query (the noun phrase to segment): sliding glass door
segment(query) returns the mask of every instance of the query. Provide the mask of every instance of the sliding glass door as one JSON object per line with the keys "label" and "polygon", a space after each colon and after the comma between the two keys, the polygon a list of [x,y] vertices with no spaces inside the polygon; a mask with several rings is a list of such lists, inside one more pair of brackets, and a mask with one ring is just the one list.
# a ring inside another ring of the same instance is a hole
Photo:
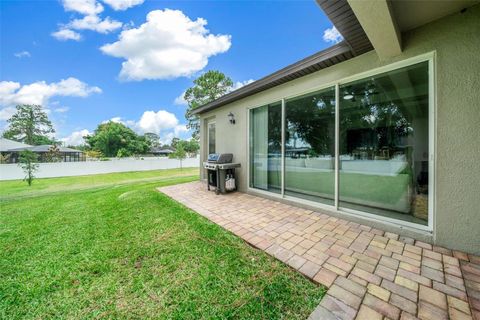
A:
{"label": "sliding glass door", "polygon": [[281,137],[281,126],[282,113],[281,102],[280,102],[256,108],[251,110],[250,119],[250,166],[251,170],[250,181],[251,188],[252,187],[277,193],[281,193],[281,152],[282,148]]}
{"label": "sliding glass door", "polygon": [[424,62],[345,84],[340,86],[340,145],[339,206],[423,224],[428,223],[428,179],[429,141],[428,137],[429,115],[428,63]]}
{"label": "sliding glass door", "polygon": [[431,189],[431,154],[430,131],[432,102],[431,61],[425,60],[421,62],[347,82],[340,81],[334,86],[250,110],[250,187],[318,203],[354,213],[361,212],[422,225],[428,225]]}
{"label": "sliding glass door", "polygon": [[334,173],[335,159],[335,87],[326,89],[291,99],[285,100],[285,194],[334,206],[335,177]]}

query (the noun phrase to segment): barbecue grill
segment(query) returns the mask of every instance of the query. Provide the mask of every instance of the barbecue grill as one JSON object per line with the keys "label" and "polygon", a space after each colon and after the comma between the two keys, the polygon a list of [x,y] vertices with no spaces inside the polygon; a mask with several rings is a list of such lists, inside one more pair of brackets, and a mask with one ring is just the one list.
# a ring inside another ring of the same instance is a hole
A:
{"label": "barbecue grill", "polygon": [[202,164],[207,173],[207,187],[209,191],[211,187],[215,187],[216,194],[223,193],[236,190],[235,169],[241,166],[240,163],[232,163],[233,158],[233,154],[230,153],[216,154],[217,153],[208,155],[207,161]]}

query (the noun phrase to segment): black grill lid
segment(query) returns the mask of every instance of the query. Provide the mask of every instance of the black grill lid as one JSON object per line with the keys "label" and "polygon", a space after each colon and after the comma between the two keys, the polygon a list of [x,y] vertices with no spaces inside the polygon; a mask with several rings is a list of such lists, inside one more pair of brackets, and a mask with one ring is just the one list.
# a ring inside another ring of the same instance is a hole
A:
{"label": "black grill lid", "polygon": [[233,159],[233,154],[229,153],[223,153],[221,154],[216,153],[212,154],[209,154],[207,161],[213,163],[231,163]]}

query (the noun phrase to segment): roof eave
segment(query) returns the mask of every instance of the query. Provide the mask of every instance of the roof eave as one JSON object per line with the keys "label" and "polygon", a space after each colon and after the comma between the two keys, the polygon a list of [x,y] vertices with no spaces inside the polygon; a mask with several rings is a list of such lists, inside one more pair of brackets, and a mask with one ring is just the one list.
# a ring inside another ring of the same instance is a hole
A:
{"label": "roof eave", "polygon": [[293,80],[340,63],[374,49],[366,34],[350,6],[348,0],[316,0],[318,4],[343,37],[343,41],[337,44],[290,65],[261,79],[225,95],[194,110],[193,114],[201,114],[244,98]]}
{"label": "roof eave", "polygon": [[[241,88],[231,92],[217,99],[198,108],[191,113],[198,114],[204,113],[216,108],[259,92],[286,82],[293,80],[294,79],[285,79],[289,77],[299,78],[307,74],[300,75],[300,72],[312,73],[324,68],[319,65],[333,58],[341,55],[351,53],[351,48],[347,43],[343,41],[339,43],[290,65],[265,77],[251,83]],[[313,67],[317,67],[317,70],[310,72],[306,72],[305,70]],[[282,82],[277,84],[276,82]]]}

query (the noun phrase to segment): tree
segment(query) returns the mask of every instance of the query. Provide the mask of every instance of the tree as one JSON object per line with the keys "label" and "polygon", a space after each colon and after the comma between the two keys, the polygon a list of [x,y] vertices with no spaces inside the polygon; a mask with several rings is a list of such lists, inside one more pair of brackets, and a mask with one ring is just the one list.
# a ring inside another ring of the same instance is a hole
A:
{"label": "tree", "polygon": [[57,145],[55,144],[54,144],[50,146],[48,150],[45,154],[45,162],[60,162],[61,160],[61,156],[60,151]]}
{"label": "tree", "polygon": [[119,155],[119,150],[121,149],[125,149],[120,155],[128,154],[129,155],[142,154],[147,153],[150,148],[150,144],[144,136],[139,136],[131,129],[120,123],[110,121],[110,122],[100,124],[96,129],[93,134],[85,137],[86,142],[92,150],[100,151],[104,155],[107,157],[115,157]]}
{"label": "tree", "polygon": [[89,150],[85,152],[85,153],[88,158],[92,158],[97,159],[104,157],[104,155],[99,151],[93,150]]}
{"label": "tree", "polygon": [[176,159],[178,159],[180,162],[180,167],[182,170],[182,162],[186,157],[186,153],[182,145],[178,145],[175,151],[169,155],[169,158]]}
{"label": "tree", "polygon": [[150,147],[153,148],[159,148],[161,147],[160,138],[158,134],[149,132],[144,134],[146,140],[150,143]]}
{"label": "tree", "polygon": [[120,148],[118,151],[116,156],[119,158],[128,157],[132,155],[132,153],[128,150],[125,148]]}
{"label": "tree", "polygon": [[199,149],[200,149],[200,146],[197,140],[192,139],[190,140],[179,140],[176,144],[177,149],[180,145],[185,151],[185,152],[191,156],[195,155],[197,154]]}
{"label": "tree", "polygon": [[191,114],[195,109],[214,100],[215,100],[232,90],[233,84],[232,80],[220,71],[211,70],[205,73],[193,81],[194,85],[185,91],[184,98],[188,102],[188,107],[185,115],[188,122],[187,127],[188,129],[192,130],[192,137],[198,141],[199,129],[198,115]]}
{"label": "tree", "polygon": [[79,144],[81,145],[67,145],[66,147],[82,151],[88,151],[88,147],[84,144]]}
{"label": "tree", "polygon": [[30,187],[34,178],[34,174],[38,169],[38,155],[35,153],[29,150],[25,150],[20,153],[20,161],[19,166],[22,168],[26,175],[23,181],[27,181],[27,182]]}
{"label": "tree", "polygon": [[11,155],[10,153],[0,153],[0,164],[8,163],[9,159],[10,159]]}
{"label": "tree", "polygon": [[7,121],[9,125],[8,129],[4,132],[3,137],[33,145],[46,144],[51,144],[52,140],[48,138],[47,134],[56,132],[53,128],[52,124],[47,115],[42,109],[41,105],[16,105],[16,113]]}
{"label": "tree", "polygon": [[178,142],[182,141],[177,137],[174,137],[173,139],[172,137],[171,144],[170,143],[171,147],[175,149],[177,146]]}
{"label": "tree", "polygon": [[55,145],[59,143],[59,142],[54,139],[52,139],[47,136],[45,136],[35,135],[33,141],[32,145]]}

